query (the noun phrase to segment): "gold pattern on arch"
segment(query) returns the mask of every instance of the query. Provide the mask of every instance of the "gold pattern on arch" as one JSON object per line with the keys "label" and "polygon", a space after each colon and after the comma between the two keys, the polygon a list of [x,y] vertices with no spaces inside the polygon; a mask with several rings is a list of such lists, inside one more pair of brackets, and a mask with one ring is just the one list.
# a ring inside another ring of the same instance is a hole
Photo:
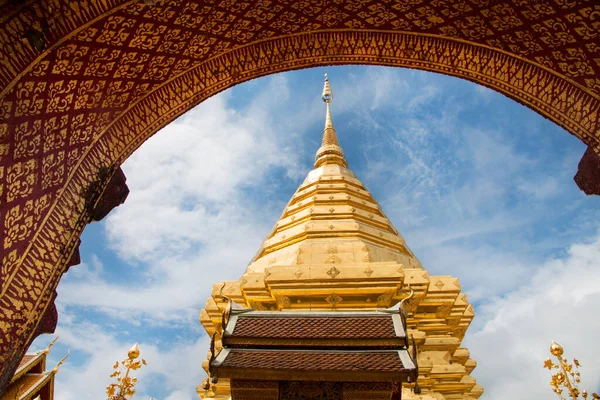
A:
{"label": "gold pattern on arch", "polygon": [[54,290],[77,248],[80,231],[91,219],[88,212],[95,193],[99,193],[119,165],[152,134],[201,101],[238,83],[272,73],[321,65],[344,64],[384,65],[422,69],[464,78],[501,92],[559,124],[600,154],[600,4],[593,0],[514,0],[506,3],[493,0],[411,0],[399,2],[375,0],[247,0],[184,1],[180,0],[131,1],[103,0],[74,1],[36,0],[18,2],[0,0],[0,240],[3,246],[0,281],[0,390],[33,337],[54,297]]}

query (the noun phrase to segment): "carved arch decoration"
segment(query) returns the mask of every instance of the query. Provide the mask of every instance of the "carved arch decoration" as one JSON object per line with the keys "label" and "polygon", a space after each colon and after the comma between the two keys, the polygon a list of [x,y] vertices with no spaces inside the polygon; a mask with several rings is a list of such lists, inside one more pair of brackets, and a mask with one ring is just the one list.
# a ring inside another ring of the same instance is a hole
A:
{"label": "carved arch decoration", "polygon": [[0,273],[0,394],[26,348],[38,333],[54,329],[56,314],[53,304],[57,284],[69,265],[77,264],[79,236],[85,225],[124,200],[127,192],[119,165],[153,133],[203,100],[238,83],[271,73],[321,65],[364,64],[416,68],[464,78],[497,90],[559,124],[587,144],[593,157],[600,152],[600,3],[594,0],[402,0],[208,0],[204,1],[160,0],[0,0],[0,211],[2,254]]}

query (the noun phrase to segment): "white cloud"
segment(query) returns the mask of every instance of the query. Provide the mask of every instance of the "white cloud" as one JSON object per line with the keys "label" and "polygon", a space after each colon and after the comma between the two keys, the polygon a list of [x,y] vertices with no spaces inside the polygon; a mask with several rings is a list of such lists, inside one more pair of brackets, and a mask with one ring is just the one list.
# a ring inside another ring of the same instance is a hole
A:
{"label": "white cloud", "polygon": [[179,391],[179,390],[172,393],[167,397],[166,396],[165,400],[189,400],[189,395],[182,391]]}
{"label": "white cloud", "polygon": [[578,358],[582,365],[582,389],[587,388],[590,392],[597,390],[600,385],[600,344],[597,339],[600,331],[600,320],[597,316],[600,302],[600,238],[592,243],[572,245],[565,258],[551,260],[540,266],[530,279],[522,277],[522,284],[509,294],[478,307],[476,319],[482,327],[478,330],[471,329],[462,343],[470,349],[472,358],[476,359],[478,365],[473,374],[484,387],[486,399],[503,399],[508,397],[514,400],[537,398],[550,398],[552,393],[548,383],[550,377],[548,371],[542,368],[543,362],[549,355],[550,341],[555,340],[565,348],[565,356],[570,359]]}
{"label": "white cloud", "polygon": [[[241,197],[241,190],[252,185],[261,185],[267,170],[274,167],[286,168],[291,175],[297,170],[297,155],[286,148],[289,144],[286,137],[280,135],[273,125],[273,120],[264,112],[235,113],[226,105],[226,96],[220,95],[210,99],[197,108],[166,128],[150,140],[123,165],[131,192],[126,204],[113,212],[109,217],[106,227],[116,249],[125,256],[145,260],[150,256],[155,257],[157,252],[169,254],[181,254],[196,242],[204,242],[213,236],[214,228],[227,229],[234,218],[244,217],[248,206]],[[267,91],[279,89],[282,85],[273,85]]]}

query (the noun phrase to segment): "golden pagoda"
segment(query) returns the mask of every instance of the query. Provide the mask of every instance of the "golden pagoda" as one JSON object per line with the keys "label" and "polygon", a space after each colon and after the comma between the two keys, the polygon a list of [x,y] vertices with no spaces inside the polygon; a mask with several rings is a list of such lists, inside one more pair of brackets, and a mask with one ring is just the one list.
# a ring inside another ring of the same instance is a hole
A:
{"label": "golden pagoda", "polygon": [[[405,299],[407,338],[412,336],[418,367],[418,391],[411,386],[403,386],[401,396],[406,399],[477,399],[484,391],[469,374],[477,365],[461,342],[475,314],[462,290],[458,279],[448,275],[432,277],[421,265],[370,193],[351,171],[338,141],[331,115],[332,90],[326,74],[322,97],[327,106],[322,145],[317,151],[314,167],[294,194],[277,222],[239,281],[227,281],[214,284],[212,293],[200,315],[200,321],[213,340],[212,349],[202,367],[208,372],[212,361],[223,346],[224,314],[231,304],[256,311],[273,311],[285,314],[315,312],[373,312],[387,309]],[[198,386],[197,391],[201,398],[230,399],[231,389],[229,379],[214,379],[215,383]]]}

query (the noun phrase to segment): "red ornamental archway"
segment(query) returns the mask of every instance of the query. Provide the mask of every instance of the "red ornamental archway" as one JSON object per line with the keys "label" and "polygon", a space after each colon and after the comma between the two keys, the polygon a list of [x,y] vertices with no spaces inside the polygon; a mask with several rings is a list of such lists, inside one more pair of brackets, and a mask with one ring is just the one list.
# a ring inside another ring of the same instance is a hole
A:
{"label": "red ornamental archway", "polygon": [[560,125],[589,146],[576,179],[585,192],[600,191],[599,165],[600,141],[600,4],[594,0],[511,0],[410,0],[406,1],[356,0],[216,0],[212,1],[152,0],[119,1],[115,0],[0,0],[0,215],[3,252],[0,279],[0,393],[29,343],[41,332],[53,331],[57,317],[53,302],[60,277],[70,265],[78,263],[77,241],[85,224],[100,218],[126,198],[127,190],[119,165],[145,140],[170,121],[213,94],[244,81],[267,74],[312,66],[350,63],[417,68],[465,78],[494,89],[518,101]]}

